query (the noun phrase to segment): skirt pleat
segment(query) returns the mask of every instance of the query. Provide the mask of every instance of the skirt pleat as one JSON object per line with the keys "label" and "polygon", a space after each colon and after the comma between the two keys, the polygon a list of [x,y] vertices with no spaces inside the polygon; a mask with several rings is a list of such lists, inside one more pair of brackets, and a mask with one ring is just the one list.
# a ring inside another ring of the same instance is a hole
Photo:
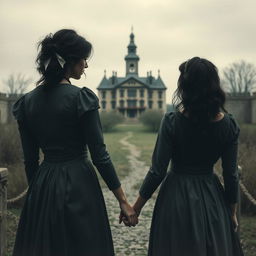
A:
{"label": "skirt pleat", "polygon": [[114,251],[111,233],[103,195],[94,168],[89,160],[83,158],[81,159],[58,163],[52,163],[44,161],[41,163],[37,172],[34,176],[30,185],[28,191],[21,214],[19,223],[13,252],[13,256],[114,256]]}
{"label": "skirt pleat", "polygon": [[162,183],[155,205],[151,227],[148,256],[239,256],[243,255],[237,234],[233,229],[230,210],[224,198],[224,190],[218,178],[215,174],[196,175],[181,174],[170,172]]}

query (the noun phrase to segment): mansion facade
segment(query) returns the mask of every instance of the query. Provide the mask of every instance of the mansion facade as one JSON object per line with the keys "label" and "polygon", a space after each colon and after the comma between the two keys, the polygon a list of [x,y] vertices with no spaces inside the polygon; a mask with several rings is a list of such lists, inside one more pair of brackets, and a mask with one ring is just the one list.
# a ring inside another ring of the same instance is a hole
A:
{"label": "mansion facade", "polygon": [[127,118],[135,118],[139,117],[141,113],[148,109],[160,110],[161,111],[166,112],[166,87],[160,76],[160,72],[158,70],[158,77],[152,76],[152,72],[147,72],[147,77],[140,77],[138,71],[139,65],[139,57],[136,52],[136,46],[134,42],[134,34],[130,33],[130,42],[128,46],[128,53],[125,57],[126,75],[125,77],[118,77],[116,72],[113,72],[111,77],[107,78],[105,72],[104,76],[97,89],[101,107],[101,111],[117,111]]}

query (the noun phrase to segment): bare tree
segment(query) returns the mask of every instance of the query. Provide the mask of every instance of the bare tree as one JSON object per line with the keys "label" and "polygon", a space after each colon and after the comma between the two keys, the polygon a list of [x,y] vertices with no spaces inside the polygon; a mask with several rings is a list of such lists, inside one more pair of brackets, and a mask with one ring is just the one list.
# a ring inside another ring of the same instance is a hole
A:
{"label": "bare tree", "polygon": [[251,94],[252,92],[256,87],[256,68],[253,64],[246,62],[242,60],[243,61],[233,63],[228,67],[225,68],[223,72],[223,77],[224,75],[222,82],[227,91],[233,94]]}
{"label": "bare tree", "polygon": [[30,77],[26,78],[25,76],[20,73],[18,74],[10,74],[8,78],[8,79],[3,81],[5,85],[6,90],[5,91],[9,94],[23,94],[26,90],[28,86],[31,82],[32,80]]}

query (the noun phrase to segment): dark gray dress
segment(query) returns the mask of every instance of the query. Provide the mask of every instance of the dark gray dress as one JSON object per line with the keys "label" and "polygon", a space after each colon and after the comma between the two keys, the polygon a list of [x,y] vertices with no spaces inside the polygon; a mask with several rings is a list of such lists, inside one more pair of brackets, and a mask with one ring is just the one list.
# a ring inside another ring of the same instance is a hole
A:
{"label": "dark gray dress", "polygon": [[[151,227],[148,256],[239,256],[243,255],[239,241],[232,224],[229,205],[237,202],[238,188],[237,157],[237,151],[239,128],[231,114],[225,114],[223,119],[217,122],[213,122],[203,128],[199,126],[179,112],[166,113],[163,119],[160,128],[152,159],[152,165],[140,189],[140,195],[148,200],[159,185],[163,180],[155,205]],[[225,190],[222,186],[218,178],[213,171],[213,166],[220,157],[222,161]],[[171,169],[167,174],[167,167],[171,159]]]}
{"label": "dark gray dress", "polygon": [[[120,183],[104,143],[98,111],[99,105],[97,96],[86,87],[81,88],[68,84],[59,84],[48,90],[42,84],[20,98],[13,106],[13,114],[18,121],[24,156],[24,161],[29,187],[24,206],[20,218],[14,249],[12,256],[113,256],[114,252],[111,233],[103,196],[94,168],[87,156],[87,147],[88,145],[93,162],[108,186],[110,190],[118,188]],[[44,160],[39,164],[39,147],[44,152]]]}

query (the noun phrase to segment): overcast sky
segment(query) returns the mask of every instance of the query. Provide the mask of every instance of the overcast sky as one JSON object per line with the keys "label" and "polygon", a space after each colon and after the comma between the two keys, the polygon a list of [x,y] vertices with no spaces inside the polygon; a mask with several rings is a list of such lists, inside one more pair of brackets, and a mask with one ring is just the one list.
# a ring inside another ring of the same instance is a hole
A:
{"label": "overcast sky", "polygon": [[[36,81],[39,77],[35,69],[35,60],[37,52],[36,43],[47,34],[63,28],[73,28],[93,44],[94,52],[87,70],[87,78],[82,77],[79,81],[71,81],[78,86],[86,86],[97,92],[96,88],[103,76],[105,68],[108,76],[112,75],[112,70],[117,71],[118,76],[124,76],[125,72],[124,56],[126,55],[130,31],[133,24],[138,56],[140,56],[139,71],[139,76],[146,76],[147,71],[152,70],[153,75],[157,76],[157,70],[160,69],[161,76],[167,87],[167,101],[171,101],[171,96],[176,87],[179,74],[178,67],[180,63],[194,56],[204,57],[212,61],[219,69],[220,73],[223,68],[235,61],[244,60],[256,64],[256,0],[251,0],[136,0],[24,0],[0,0],[0,24],[1,28],[0,45],[0,91],[4,91],[3,82],[11,73],[22,73]],[[32,89],[36,86],[32,83],[28,90]]]}

